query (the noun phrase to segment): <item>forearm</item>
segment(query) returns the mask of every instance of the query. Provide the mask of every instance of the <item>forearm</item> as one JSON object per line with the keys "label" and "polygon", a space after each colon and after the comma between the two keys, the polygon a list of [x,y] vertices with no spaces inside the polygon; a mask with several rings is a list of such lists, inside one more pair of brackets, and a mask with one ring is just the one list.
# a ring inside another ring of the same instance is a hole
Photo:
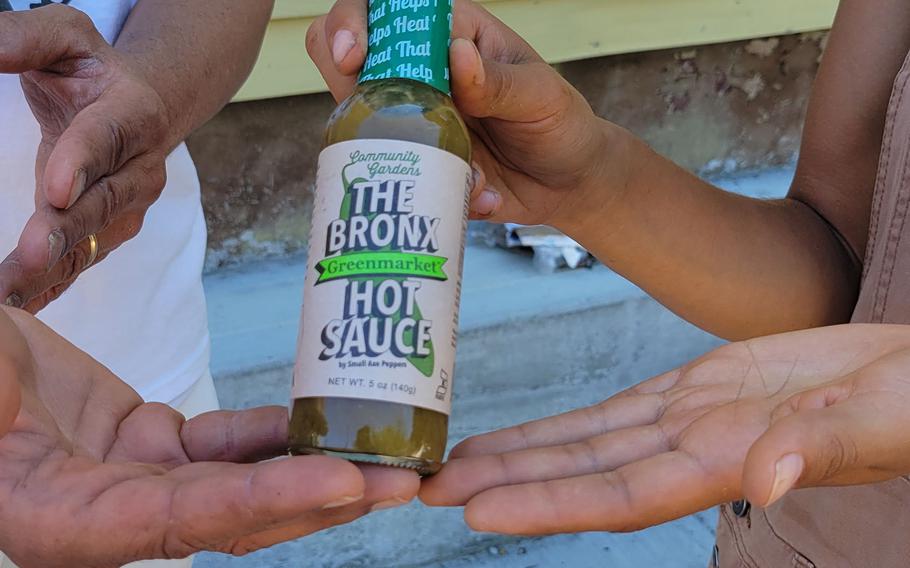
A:
{"label": "forearm", "polygon": [[172,146],[179,144],[187,135],[207,121],[230,100],[248,76],[256,60],[273,5],[273,0],[240,1],[232,0],[209,0],[205,2],[187,2],[183,0],[140,0],[132,12],[115,45],[116,49],[131,56],[145,78],[160,95],[168,112]]}
{"label": "forearm", "polygon": [[582,213],[563,229],[609,266],[636,283],[680,316],[711,332],[729,339],[740,339],[846,322],[850,316],[857,296],[862,267],[824,219],[804,203],[791,199],[768,201],[738,196],[713,187],[663,158],[629,135],[613,133],[612,151],[618,154],[604,164],[622,163],[621,179],[608,179],[603,182],[624,187],[607,203],[591,192]]}

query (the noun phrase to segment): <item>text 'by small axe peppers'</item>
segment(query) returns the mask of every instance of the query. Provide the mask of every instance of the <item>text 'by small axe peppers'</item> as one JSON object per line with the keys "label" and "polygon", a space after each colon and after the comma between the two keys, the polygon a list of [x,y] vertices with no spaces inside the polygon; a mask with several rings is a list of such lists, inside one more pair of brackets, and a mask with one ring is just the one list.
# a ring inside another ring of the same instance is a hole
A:
{"label": "text 'by small axe peppers'", "polygon": [[293,454],[321,453],[364,462],[406,467],[428,475],[440,469],[445,450],[452,394],[460,291],[471,175],[469,134],[450,97],[448,52],[452,14],[451,0],[371,0],[369,4],[369,53],[356,91],[331,115],[319,161],[300,336],[294,378],[290,439]]}

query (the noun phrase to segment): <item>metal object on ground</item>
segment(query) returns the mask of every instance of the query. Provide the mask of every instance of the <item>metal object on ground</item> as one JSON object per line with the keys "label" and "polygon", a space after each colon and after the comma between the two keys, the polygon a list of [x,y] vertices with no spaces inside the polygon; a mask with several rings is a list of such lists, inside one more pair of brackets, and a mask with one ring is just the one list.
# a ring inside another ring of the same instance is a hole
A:
{"label": "metal object on ground", "polygon": [[527,226],[515,224],[504,224],[503,229],[503,236],[499,243],[507,248],[524,247],[532,249],[534,253],[534,263],[541,270],[545,272],[553,272],[561,268],[577,269],[583,267],[590,267],[595,260],[588,251],[571,238],[550,227],[544,226]]}

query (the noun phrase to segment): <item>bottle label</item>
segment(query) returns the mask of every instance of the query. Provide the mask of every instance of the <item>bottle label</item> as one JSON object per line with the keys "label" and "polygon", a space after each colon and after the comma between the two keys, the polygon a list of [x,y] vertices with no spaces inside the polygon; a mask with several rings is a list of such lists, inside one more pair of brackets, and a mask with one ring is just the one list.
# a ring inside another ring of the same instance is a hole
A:
{"label": "bottle label", "polygon": [[293,391],[294,398],[327,397],[385,400],[450,414],[463,258],[469,200],[471,170],[467,163],[448,152],[416,143],[385,140],[355,140],[332,145],[320,154],[299,341]]}
{"label": "bottle label", "polygon": [[449,51],[452,21],[452,0],[369,0],[369,17],[368,53],[360,78],[361,82],[392,78],[404,78],[424,82],[446,94],[450,94]]}

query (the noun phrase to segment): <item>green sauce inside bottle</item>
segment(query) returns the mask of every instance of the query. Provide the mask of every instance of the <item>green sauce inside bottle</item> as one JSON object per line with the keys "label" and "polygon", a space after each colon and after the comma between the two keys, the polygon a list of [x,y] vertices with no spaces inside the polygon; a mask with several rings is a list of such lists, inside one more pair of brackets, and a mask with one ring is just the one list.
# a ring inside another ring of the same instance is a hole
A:
{"label": "green sauce inside bottle", "polygon": [[[337,108],[328,122],[323,147],[370,140],[372,155],[389,158],[377,141],[400,141],[447,152],[469,165],[471,158],[471,137],[449,94],[448,52],[452,4],[446,0],[370,0],[370,44],[367,64],[355,92]],[[372,365],[382,359],[384,366],[404,365],[378,374],[348,375],[338,378],[314,377],[315,371],[305,372],[299,360],[296,382],[290,426],[290,445],[292,454],[327,454],[364,462],[411,468],[424,475],[435,473],[441,467],[447,443],[448,414],[429,404],[410,404],[405,400],[391,401],[382,393],[374,399],[363,396],[299,396],[298,381],[316,384],[325,379],[339,388],[354,384],[360,389],[371,383],[406,391],[413,387],[402,377],[414,375],[414,367],[427,376],[416,381],[420,390],[429,388],[420,381],[431,381],[439,400],[451,397],[451,368],[444,369],[439,354],[448,349],[454,358],[454,331],[449,345],[437,335],[417,347],[429,356],[416,356],[339,357],[340,365]],[[408,304],[392,318],[396,322],[417,320],[433,301],[451,304],[457,325],[458,292],[427,297],[444,276],[447,282],[460,280],[461,260],[437,255],[427,228],[424,249],[361,246],[356,253],[390,252],[409,266],[412,258],[401,255],[419,255],[417,262],[436,259],[436,276],[424,270],[422,276],[348,275],[348,298],[391,279],[418,292],[403,296],[392,285],[379,302]],[[463,247],[466,196],[457,195],[461,208],[441,214],[438,226],[452,234],[452,223],[458,223]],[[364,352],[355,331],[334,332],[323,332],[323,346],[346,341],[355,355]],[[402,222],[414,231],[433,222],[401,215]],[[308,320],[306,303],[302,334],[318,334],[317,322]],[[372,322],[364,324],[375,344],[390,340],[369,326]],[[413,191],[426,201],[428,188],[421,183]],[[434,334],[443,322],[438,317],[426,324]],[[359,195],[350,193],[343,203],[343,213]],[[400,336],[414,345],[416,331],[407,331]],[[370,234],[382,238],[388,234],[371,226]],[[371,212],[364,217],[374,223],[381,213]],[[396,171],[409,171],[408,164],[399,162]],[[308,288],[305,303],[317,295]],[[466,180],[454,180],[456,188],[462,188]],[[406,202],[396,192],[398,206]],[[398,237],[399,244],[407,241],[407,235]],[[378,317],[375,305],[371,314]],[[314,226],[314,233],[324,228]],[[421,171],[425,177],[433,172]],[[311,250],[311,255],[324,252]]]}

